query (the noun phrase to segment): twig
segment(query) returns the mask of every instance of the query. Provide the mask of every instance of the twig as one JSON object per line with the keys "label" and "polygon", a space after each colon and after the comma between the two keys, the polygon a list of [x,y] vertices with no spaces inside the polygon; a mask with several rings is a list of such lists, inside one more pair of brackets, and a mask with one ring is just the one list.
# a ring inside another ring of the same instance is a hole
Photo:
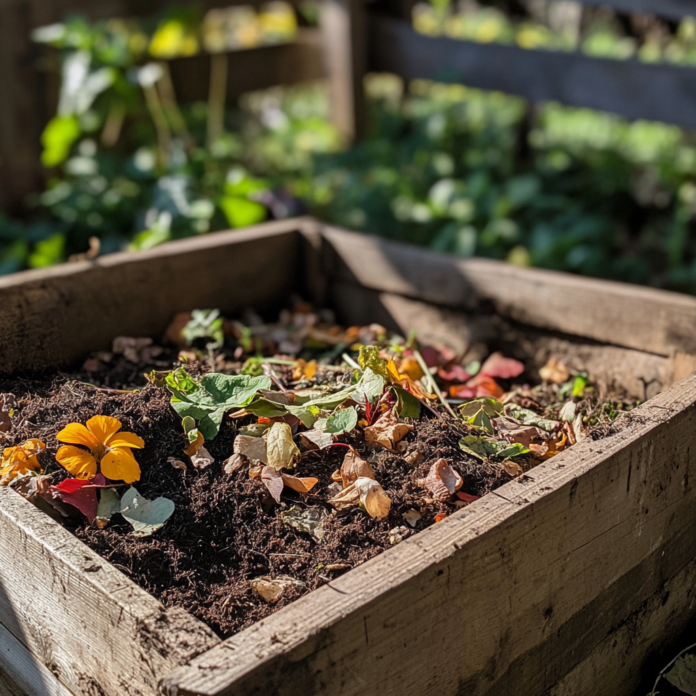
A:
{"label": "twig", "polygon": [[433,376],[430,372],[421,354],[418,350],[413,350],[414,354],[422,370],[428,378],[431,390],[435,392],[443,405],[455,419],[458,417],[450,405],[448,404],[443,395]]}
{"label": "twig", "polygon": [[288,391],[282,383],[274,371],[270,364],[262,364],[262,370],[274,383],[278,387],[280,391],[284,392]]}
{"label": "twig", "polygon": [[362,371],[362,369],[358,363],[350,356],[346,353],[342,353],[342,359],[350,366],[354,369],[356,369]]}
{"label": "twig", "polygon": [[224,131],[224,109],[226,100],[228,67],[228,56],[224,53],[211,55],[211,66],[208,105],[207,146],[209,151]]}

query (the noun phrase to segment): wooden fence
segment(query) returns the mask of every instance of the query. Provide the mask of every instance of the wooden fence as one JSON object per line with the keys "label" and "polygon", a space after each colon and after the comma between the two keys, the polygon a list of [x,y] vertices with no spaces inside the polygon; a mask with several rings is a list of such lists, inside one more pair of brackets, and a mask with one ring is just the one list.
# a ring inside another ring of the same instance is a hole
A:
{"label": "wooden fence", "polygon": [[[261,47],[232,53],[227,88],[230,96],[254,89],[328,77],[333,120],[346,137],[359,137],[365,130],[363,76],[370,71],[394,73],[406,79],[421,78],[464,83],[471,86],[519,95],[535,102],[552,100],[569,105],[599,109],[636,119],[656,120],[696,129],[696,69],[677,66],[595,58],[576,52],[529,50],[498,44],[482,44],[442,37],[429,37],[416,33],[410,25],[411,0],[384,0],[368,5],[365,0],[321,0],[321,30],[302,29],[293,45]],[[42,69],[43,50],[29,41],[32,28],[61,20],[68,11],[79,11],[90,17],[151,15],[171,3],[165,0],[0,0],[0,201],[0,211],[15,207],[25,194],[42,186],[39,136],[52,111],[51,75]],[[622,12],[642,12],[673,20],[696,14],[696,0],[580,0],[584,5],[605,5]],[[210,65],[207,56],[173,60],[172,69],[180,100],[204,99]],[[226,6],[241,0],[202,0],[199,7]]]}

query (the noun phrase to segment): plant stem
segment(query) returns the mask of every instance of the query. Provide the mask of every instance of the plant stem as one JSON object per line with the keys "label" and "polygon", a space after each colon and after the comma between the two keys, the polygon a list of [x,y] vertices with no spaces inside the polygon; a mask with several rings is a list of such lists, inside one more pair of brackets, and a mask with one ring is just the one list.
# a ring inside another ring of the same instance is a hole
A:
{"label": "plant stem", "polygon": [[147,106],[152,118],[156,131],[161,162],[165,167],[169,158],[171,143],[171,135],[165,114],[158,94],[154,85],[151,84],[142,86],[145,97]]}
{"label": "plant stem", "polygon": [[421,354],[418,350],[414,350],[414,354],[422,370],[428,378],[431,390],[435,392],[443,405],[456,420],[457,417],[454,411],[444,398],[442,393],[433,376],[430,372]]}
{"label": "plant stem", "polygon": [[351,357],[346,353],[342,353],[342,359],[350,366],[354,369],[356,369],[362,372],[362,369],[358,363]]}
{"label": "plant stem", "polygon": [[169,65],[166,61],[159,64],[162,69],[162,77],[157,83],[162,104],[173,130],[182,140],[186,149],[190,153],[193,149],[193,140],[186,126],[185,120],[180,110],[177,102]]}

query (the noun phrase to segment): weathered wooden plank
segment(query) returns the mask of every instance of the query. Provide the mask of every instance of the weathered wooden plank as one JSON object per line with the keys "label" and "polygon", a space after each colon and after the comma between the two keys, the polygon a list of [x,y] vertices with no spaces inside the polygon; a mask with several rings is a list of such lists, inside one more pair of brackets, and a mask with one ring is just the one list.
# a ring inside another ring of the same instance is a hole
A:
{"label": "weathered wooden plank", "polygon": [[[167,694],[242,695],[269,693],[288,696],[336,692],[343,696],[394,693],[486,696],[522,693],[526,696],[571,692],[556,689],[566,675],[581,669],[586,660],[603,661],[602,671],[616,670],[607,689],[601,682],[577,680],[574,696],[630,694],[642,684],[637,664],[645,657],[645,645],[625,640],[626,617],[640,611],[651,626],[651,635],[661,635],[653,649],[666,648],[693,617],[692,597],[677,592],[672,603],[664,601],[664,583],[692,564],[696,550],[696,520],[694,516],[696,460],[690,454],[695,444],[696,410],[696,377],[691,377],[636,410],[625,430],[602,441],[584,441],[521,478],[284,609],[173,672],[163,683]],[[622,637],[620,660],[603,648],[616,632]]]}
{"label": "weathered wooden plank", "polygon": [[116,335],[160,336],[175,312],[196,308],[217,307],[224,311],[237,311],[252,305],[260,310],[283,302],[294,286],[298,267],[299,229],[302,219],[260,225],[252,229],[213,234],[169,243],[145,252],[112,254],[95,260],[63,265],[43,270],[27,271],[0,279],[0,349],[3,359],[0,369],[6,372],[66,365],[83,357],[91,350],[107,347]]}
{"label": "weathered wooden plank", "polygon": [[397,294],[431,303],[468,310],[496,312],[525,324],[606,343],[667,356],[677,351],[696,354],[696,298],[665,291],[537,269],[526,269],[487,259],[459,259],[385,240],[326,227],[323,234],[335,254],[333,267],[328,271],[331,276],[373,289]]}
{"label": "weathered wooden plank", "polygon": [[440,37],[431,37],[416,33],[408,22],[372,15],[368,24],[368,70],[394,73],[408,80],[419,78],[447,82],[463,83],[469,86],[523,96],[535,102],[553,100],[567,105],[597,109],[636,119],[656,120],[689,128],[696,128],[696,70],[664,64],[647,64],[632,60],[623,61],[588,57],[578,53],[531,50],[491,43],[483,44]]}
{"label": "weathered wooden plank", "polygon": [[321,4],[321,30],[323,57],[329,78],[329,90],[332,120],[342,135],[347,139],[364,136],[366,127],[366,109],[363,81],[366,69],[365,6],[364,0],[324,0]]}
{"label": "weathered wooden plank", "polygon": [[[306,28],[300,30],[295,41],[284,44],[264,46],[225,53],[228,63],[227,98],[239,96],[243,93],[279,85],[286,85],[322,79],[325,73],[318,30]],[[199,55],[194,57],[173,59],[169,64],[178,100],[183,103],[206,100],[210,81],[211,59],[210,55]]]}
{"label": "weathered wooden plank", "polygon": [[0,623],[76,696],[99,694],[106,696],[142,696],[156,693],[157,682],[165,672],[199,654],[220,641],[211,630],[182,610],[166,608],[74,537],[64,528],[10,489],[0,487]]}
{"label": "weathered wooden plank", "polygon": [[50,671],[43,665],[5,628],[0,623],[0,696],[5,696],[4,689],[12,696],[73,696],[66,687],[62,685]]}

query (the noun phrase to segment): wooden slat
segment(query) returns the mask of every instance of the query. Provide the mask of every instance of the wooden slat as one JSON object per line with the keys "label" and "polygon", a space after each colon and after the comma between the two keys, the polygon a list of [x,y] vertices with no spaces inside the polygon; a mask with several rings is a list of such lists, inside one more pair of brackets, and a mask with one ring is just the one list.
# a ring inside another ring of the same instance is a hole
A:
{"label": "wooden slat", "polygon": [[696,3],[692,0],[578,0],[581,4],[611,7],[618,11],[626,13],[644,13],[651,14],[670,19],[679,20],[687,16],[696,16]]}
{"label": "wooden slat", "polygon": [[408,80],[418,78],[447,82],[463,83],[469,86],[523,96],[535,102],[553,100],[567,105],[599,109],[632,118],[660,121],[696,129],[696,70],[682,67],[586,57],[580,54],[525,49],[495,44],[482,44],[439,37],[430,37],[416,33],[407,22],[380,16],[371,16],[368,27],[368,68],[373,71],[394,73]]}
{"label": "wooden slat", "polygon": [[[288,85],[322,79],[325,75],[318,29],[301,29],[295,41],[291,43],[256,47],[227,53],[228,67],[227,98],[238,96],[246,92],[281,85]],[[169,64],[178,100],[184,104],[207,99],[210,79],[211,58],[207,55],[199,55],[194,57],[173,59]]]}
{"label": "wooden slat", "polygon": [[0,487],[0,623],[64,684],[75,696],[144,696],[155,695],[159,678],[168,670],[203,652],[220,641],[211,630],[182,610],[167,609],[44,513],[10,489]]}
{"label": "wooden slat", "polygon": [[536,269],[524,269],[488,259],[459,259],[385,240],[326,227],[323,233],[334,253],[334,268],[329,272],[335,277],[367,287],[449,307],[480,311],[488,301],[502,314],[522,323],[606,343],[667,356],[677,351],[696,355],[696,298],[666,291]]}
{"label": "wooden slat", "polygon": [[4,696],[3,687],[13,696],[67,696],[73,696],[66,687],[62,685],[50,671],[43,665],[6,629],[0,624],[0,696]]}
{"label": "wooden slat", "polygon": [[109,346],[116,335],[143,336],[161,336],[175,312],[215,306],[224,311],[239,311],[249,305],[262,310],[285,300],[296,282],[299,259],[300,219],[264,224],[251,229],[212,234],[170,243],[145,252],[112,254],[96,260],[63,265],[43,270],[27,271],[0,279],[0,354],[4,357],[0,369],[5,372],[61,366],[84,358],[89,351]]}
{"label": "wooden slat", "polygon": [[[281,696],[339,693],[343,696],[394,694],[492,696],[572,693],[576,696],[629,696],[642,686],[641,665],[648,649],[642,641],[627,641],[628,625],[649,625],[652,655],[668,654],[674,640],[695,615],[689,592],[683,589],[669,596],[672,580],[696,577],[696,489],[690,482],[696,474],[696,460],[688,453],[696,444],[696,377],[692,377],[635,410],[625,431],[601,441],[585,440],[524,476],[289,606],[177,670],[165,680],[168,694],[218,696],[272,693]],[[583,672],[570,691],[559,688],[568,674]],[[621,653],[606,649],[616,635]]]}

